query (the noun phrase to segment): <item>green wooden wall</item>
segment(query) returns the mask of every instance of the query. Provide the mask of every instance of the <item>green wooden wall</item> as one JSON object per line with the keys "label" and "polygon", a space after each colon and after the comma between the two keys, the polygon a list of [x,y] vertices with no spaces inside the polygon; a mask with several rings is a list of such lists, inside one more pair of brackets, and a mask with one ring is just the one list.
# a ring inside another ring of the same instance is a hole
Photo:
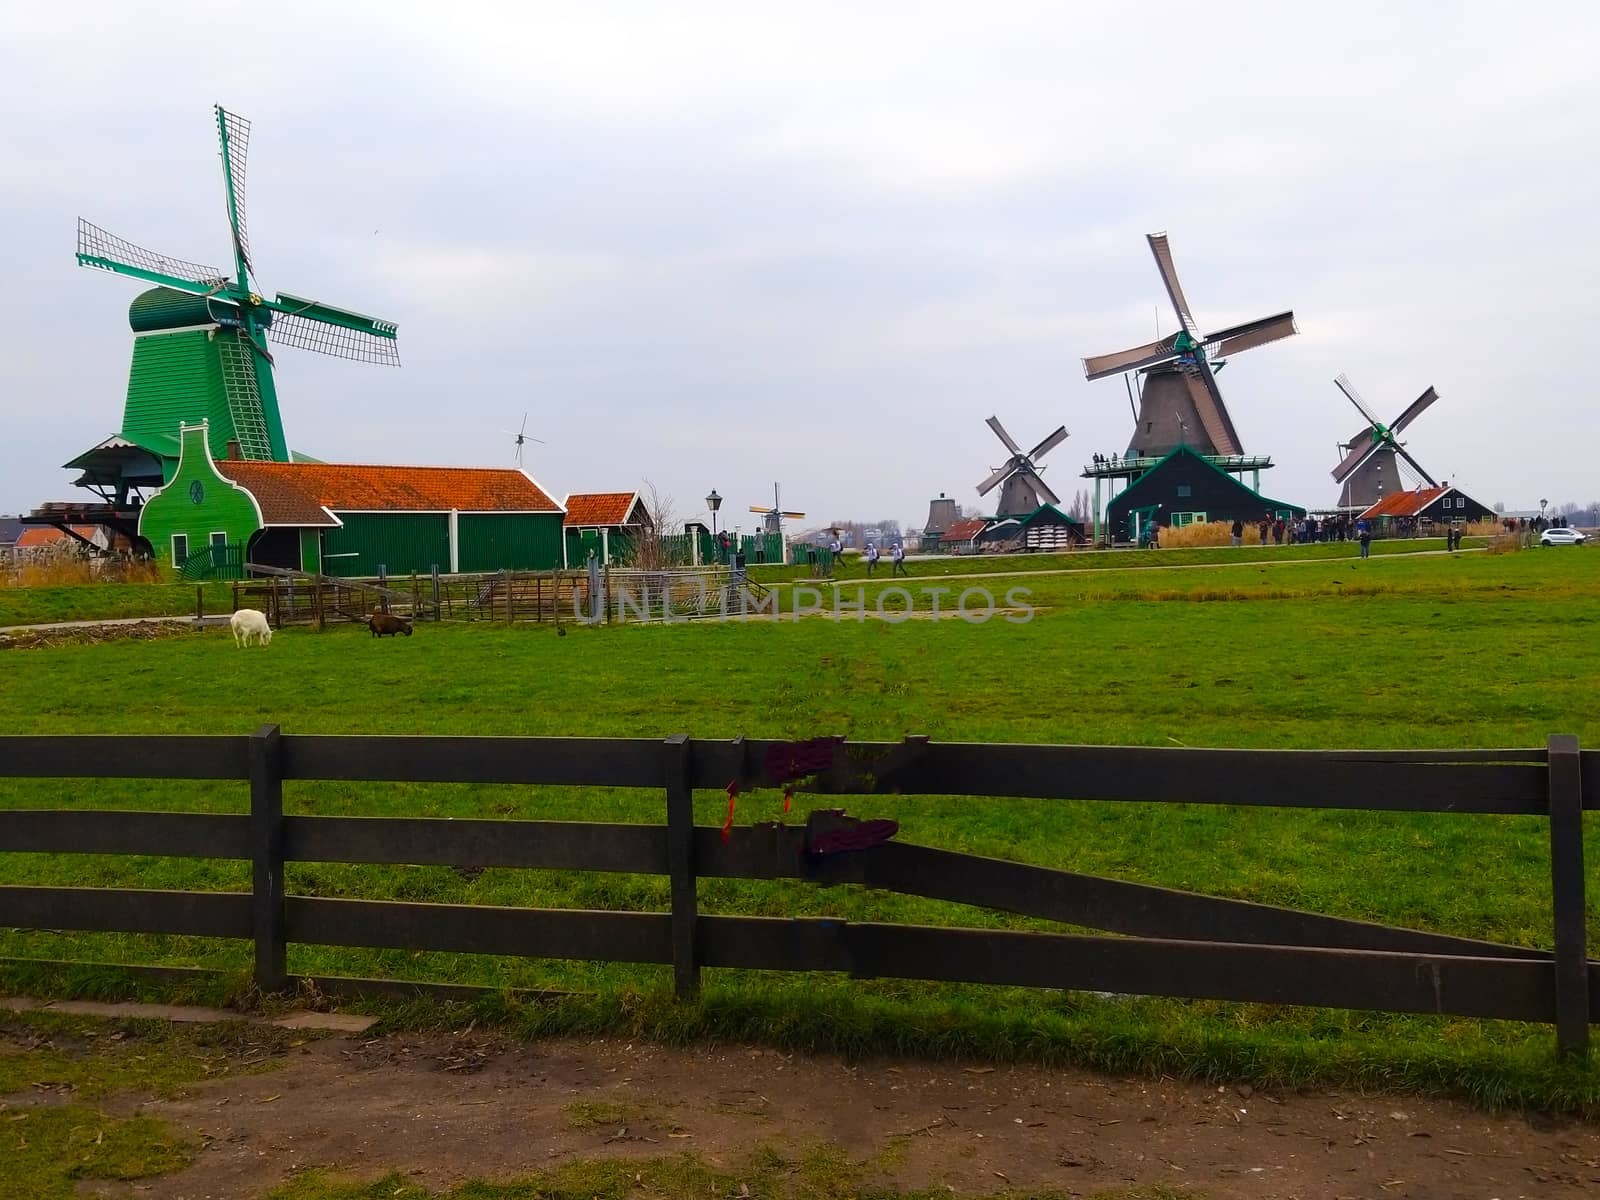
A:
{"label": "green wooden wall", "polygon": [[205,430],[196,425],[182,431],[182,455],[172,479],[147,502],[140,516],[140,534],[151,543],[156,561],[168,569],[178,570],[173,560],[173,535],[186,535],[191,553],[208,546],[212,532],[225,533],[229,544],[244,546],[260,525],[255,505],[248,493],[219,474],[207,450]]}
{"label": "green wooden wall", "polygon": [[562,567],[563,516],[559,513],[463,513],[458,515],[459,570],[464,573],[500,570],[548,570]]}
{"label": "green wooden wall", "polygon": [[237,331],[192,329],[168,333],[153,333],[135,338],[122,430],[122,435],[143,445],[176,454],[179,425],[208,423],[208,439],[213,457],[225,457],[227,442],[236,435],[223,386],[216,338],[237,338]]}
{"label": "green wooden wall", "polygon": [[435,564],[442,572],[449,571],[450,558],[448,513],[353,513],[337,512],[344,526],[325,530],[323,540],[323,569],[326,574],[339,577],[376,576],[381,565],[391,575],[430,572]]}

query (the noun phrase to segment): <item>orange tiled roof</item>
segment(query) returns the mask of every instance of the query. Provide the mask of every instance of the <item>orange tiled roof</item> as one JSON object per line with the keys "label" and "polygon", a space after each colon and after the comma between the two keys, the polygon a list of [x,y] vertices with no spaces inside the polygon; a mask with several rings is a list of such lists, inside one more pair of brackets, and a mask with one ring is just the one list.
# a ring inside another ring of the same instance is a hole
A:
{"label": "orange tiled roof", "polygon": [[333,525],[323,508],[333,511],[411,511],[415,512],[472,511],[560,512],[560,506],[525,474],[510,468],[460,468],[264,462],[224,460],[215,464],[221,474],[251,491],[260,505],[265,523],[277,525]]}
{"label": "orange tiled roof", "polygon": [[590,493],[569,495],[566,500],[566,514],[565,525],[570,526],[616,526],[625,524],[638,494],[630,493]]}
{"label": "orange tiled roof", "polygon": [[954,542],[963,541],[969,541],[985,529],[988,523],[986,519],[980,518],[970,518],[955,522],[943,534],[940,540],[946,540]]}
{"label": "orange tiled roof", "polygon": [[1385,516],[1392,517],[1406,517],[1416,515],[1450,489],[1445,486],[1398,492],[1385,497],[1361,514],[1362,518],[1371,519]]}

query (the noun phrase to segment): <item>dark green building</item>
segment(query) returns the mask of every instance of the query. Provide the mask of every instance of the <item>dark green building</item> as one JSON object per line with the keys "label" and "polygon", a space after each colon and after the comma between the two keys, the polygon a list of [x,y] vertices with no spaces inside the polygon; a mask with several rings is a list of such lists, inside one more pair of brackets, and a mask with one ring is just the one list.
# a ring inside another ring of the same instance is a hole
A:
{"label": "dark green building", "polygon": [[518,469],[422,467],[255,461],[213,457],[205,422],[182,427],[180,457],[171,479],[142,508],[138,530],[157,560],[188,577],[238,577],[247,563],[346,577],[427,573],[435,567],[444,573],[555,569],[562,566],[564,510],[531,476]]}

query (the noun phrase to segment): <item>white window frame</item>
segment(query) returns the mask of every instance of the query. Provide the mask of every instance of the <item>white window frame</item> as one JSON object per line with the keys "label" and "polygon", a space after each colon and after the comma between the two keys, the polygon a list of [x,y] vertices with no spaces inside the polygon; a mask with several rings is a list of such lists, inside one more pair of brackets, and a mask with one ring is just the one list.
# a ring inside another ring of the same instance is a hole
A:
{"label": "white window frame", "polygon": [[[175,568],[181,568],[189,556],[189,538],[187,533],[174,533],[171,537],[171,547],[172,563]],[[179,556],[177,548],[180,538],[184,548],[182,557]]]}
{"label": "white window frame", "polygon": [[228,536],[226,531],[211,531],[208,535],[208,539],[207,543],[208,547],[225,546],[228,544]]}

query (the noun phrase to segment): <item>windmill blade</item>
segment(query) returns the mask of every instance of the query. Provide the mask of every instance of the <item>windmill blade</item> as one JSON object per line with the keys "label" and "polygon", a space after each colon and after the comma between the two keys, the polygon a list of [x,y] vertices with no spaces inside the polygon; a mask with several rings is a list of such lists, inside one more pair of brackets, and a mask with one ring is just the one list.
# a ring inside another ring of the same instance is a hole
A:
{"label": "windmill blade", "polygon": [[1225,358],[1237,353],[1297,334],[1298,330],[1292,310],[1277,315],[1225,329],[1209,335],[1204,339],[1207,355],[1214,359]]}
{"label": "windmill blade", "polygon": [[146,249],[119,237],[79,217],[76,255],[80,265],[119,273],[195,295],[206,295],[220,290],[227,282],[225,274],[218,268],[177,259]]}
{"label": "windmill blade", "polygon": [[1418,417],[1418,416],[1440,398],[1433,386],[1429,386],[1390,426],[1391,431],[1397,434]]}
{"label": "windmill blade", "polygon": [[263,301],[261,305],[277,314],[269,327],[272,338],[284,344],[356,361],[398,366],[397,325],[389,321],[280,292],[274,301]]}
{"label": "windmill blade", "polygon": [[1439,486],[1433,478],[1404,447],[1394,442],[1394,448],[1397,454],[1403,458],[1431,487]]}
{"label": "windmill blade", "polygon": [[789,518],[800,519],[805,518],[807,514],[803,512],[782,511],[779,515],[785,518]]}
{"label": "windmill blade", "polygon": [[246,165],[250,133],[250,121],[229,112],[218,105],[215,109],[225,178],[228,215],[241,276],[239,280],[241,287],[247,284],[246,273],[254,269],[250,257],[245,209]]}
{"label": "windmill blade", "polygon": [[1335,482],[1342,483],[1356,471],[1363,463],[1380,449],[1386,443],[1370,436],[1369,430],[1350,443],[1347,454],[1332,472],[1332,476]]}
{"label": "windmill blade", "polygon": [[1375,428],[1382,429],[1382,424],[1373,414],[1356,391],[1353,385],[1345,374],[1341,373],[1335,380],[1336,384],[1367,421]]}
{"label": "windmill blade", "polygon": [[1146,236],[1168,294],[1184,330],[1194,337],[1196,325],[1179,282],[1168,242],[1165,232]]}
{"label": "windmill blade", "polygon": [[1145,345],[1116,353],[1082,359],[1087,381],[1092,381],[1110,375],[1139,369],[1166,361],[1176,356],[1175,342],[1177,333]]}
{"label": "windmill blade", "polygon": [[1217,453],[1223,455],[1241,455],[1243,451],[1209,366],[1201,357],[1194,373],[1184,372],[1184,376],[1204,428]]}
{"label": "windmill blade", "polygon": [[1022,455],[1021,449],[1005,430],[996,416],[991,416],[985,421],[1006,447],[1015,455]]}
{"label": "windmill blade", "polygon": [[977,487],[977,491],[980,496],[987,494],[1011,475],[1013,468],[1010,463],[997,470]]}
{"label": "windmill blade", "polygon": [[1069,437],[1066,426],[1062,425],[1034,448],[1026,457],[1036,462],[1051,450]]}
{"label": "windmill blade", "polygon": [[1030,469],[1025,468],[1018,472],[1026,477],[1037,494],[1051,504],[1058,506],[1061,502],[1060,497],[1046,484],[1038,473]]}

